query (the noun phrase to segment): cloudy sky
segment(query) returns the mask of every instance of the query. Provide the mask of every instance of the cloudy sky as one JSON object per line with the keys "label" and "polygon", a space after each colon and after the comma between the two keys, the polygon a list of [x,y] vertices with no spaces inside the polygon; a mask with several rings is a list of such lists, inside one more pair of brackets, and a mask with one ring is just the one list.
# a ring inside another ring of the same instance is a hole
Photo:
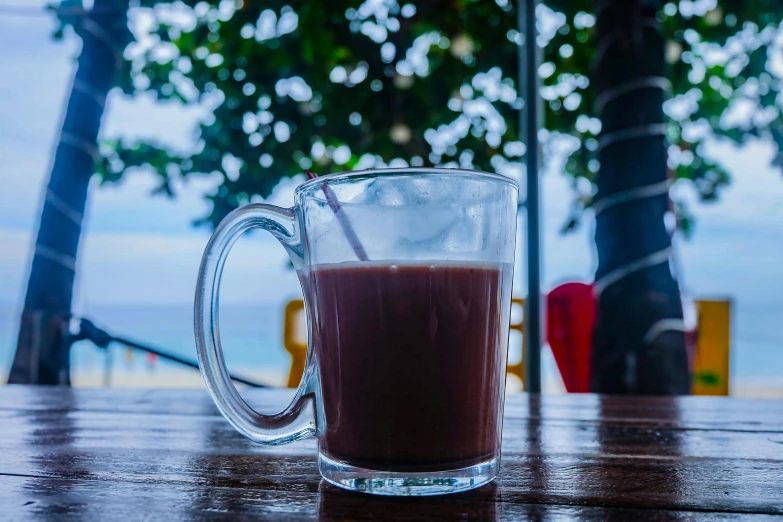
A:
{"label": "cloudy sky", "polygon": [[[41,193],[74,69],[77,41],[53,42],[49,37],[53,22],[45,16],[19,16],[0,10],[0,203],[0,306],[15,306],[21,303]],[[148,196],[153,180],[143,173],[129,177],[121,185],[91,188],[86,231],[79,256],[78,308],[86,311],[95,306],[132,303],[187,304],[192,300],[196,271],[209,231],[191,227],[191,221],[207,210],[200,196],[214,186],[214,180],[203,179],[184,186],[177,201]],[[683,267],[686,289],[691,296],[733,296],[738,303],[777,307],[783,320],[783,175],[769,167],[773,151],[767,143],[754,143],[742,149],[715,145],[712,152],[725,163],[735,179],[718,204],[693,206],[698,222],[693,240],[678,242],[678,253]],[[286,269],[284,253],[270,238],[257,235],[241,240],[228,262],[222,299],[224,303],[276,302],[299,291],[294,274]],[[544,272],[547,287],[568,279],[590,280],[594,265],[590,216],[577,232],[564,237],[557,233],[566,216],[570,202],[568,183],[558,172],[546,172],[543,181],[544,207]],[[188,143],[198,114],[174,105],[160,105],[148,99],[130,101],[112,92],[102,130],[104,138],[117,135],[153,137],[184,145]],[[274,202],[289,204],[294,182],[279,188]],[[685,197],[692,197],[688,187],[679,187]]]}

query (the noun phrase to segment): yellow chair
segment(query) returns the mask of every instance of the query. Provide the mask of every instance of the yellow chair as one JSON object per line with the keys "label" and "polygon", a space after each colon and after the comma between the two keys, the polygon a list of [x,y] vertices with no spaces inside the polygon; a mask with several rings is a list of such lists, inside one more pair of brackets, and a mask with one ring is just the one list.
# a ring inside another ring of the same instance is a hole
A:
{"label": "yellow chair", "polygon": [[[524,390],[524,375],[525,373],[524,356],[521,356],[520,362],[512,364],[510,362],[507,366],[507,373],[517,376],[520,380]],[[509,325],[510,330],[516,330],[524,337],[524,317],[518,321],[511,321]],[[524,309],[525,300],[521,298],[512,298],[512,306],[517,305]]]}
{"label": "yellow chair", "polygon": [[284,314],[283,341],[285,350],[292,356],[292,362],[287,384],[287,388],[297,388],[305,367],[307,350],[307,339],[302,340],[297,337],[298,330],[297,324],[300,314],[304,312],[304,302],[300,299],[295,299],[286,304]]}
{"label": "yellow chair", "polygon": [[[286,387],[296,388],[304,371],[307,349],[307,339],[298,339],[299,330],[297,326],[300,315],[304,312],[304,302],[299,298],[286,303],[284,314],[283,337],[284,349],[293,357]],[[508,365],[507,372],[516,376],[524,383],[524,361],[522,360],[518,363]],[[524,333],[524,320],[510,323],[510,329]],[[514,298],[511,302],[516,305],[524,306],[524,299]]]}
{"label": "yellow chair", "polygon": [[729,395],[729,382],[731,300],[700,300],[696,302],[698,318],[698,326],[696,348],[693,369],[693,395]]}

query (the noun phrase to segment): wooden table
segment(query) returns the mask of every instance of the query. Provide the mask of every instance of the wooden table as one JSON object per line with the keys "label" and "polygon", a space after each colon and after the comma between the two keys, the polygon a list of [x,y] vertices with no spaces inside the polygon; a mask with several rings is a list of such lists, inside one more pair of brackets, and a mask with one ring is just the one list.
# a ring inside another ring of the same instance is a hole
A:
{"label": "wooden table", "polygon": [[[0,386],[0,519],[159,520],[264,518],[274,520],[448,520],[467,519],[500,520],[567,518],[645,520],[680,518],[722,519],[745,516],[783,514],[783,401],[693,397],[679,398],[617,398],[592,395],[546,396],[512,395],[507,399],[502,470],[496,484],[459,495],[413,499],[389,499],[341,491],[319,480],[313,440],[276,448],[256,446],[233,431],[203,391],[138,390],[84,390],[50,387]],[[289,391],[247,391],[251,404],[268,411],[280,408],[289,398]]]}

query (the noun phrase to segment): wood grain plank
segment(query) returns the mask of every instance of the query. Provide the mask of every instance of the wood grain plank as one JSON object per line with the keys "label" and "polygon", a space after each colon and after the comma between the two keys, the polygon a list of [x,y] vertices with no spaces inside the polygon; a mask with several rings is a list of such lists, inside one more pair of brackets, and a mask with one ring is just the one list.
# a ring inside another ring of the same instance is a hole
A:
{"label": "wood grain plank", "polygon": [[[783,431],[783,401],[764,399],[739,399],[718,397],[615,397],[590,394],[548,395],[508,394],[506,402],[506,416],[513,418],[544,418],[548,420],[574,420],[630,424],[642,424],[685,429],[711,429],[739,431]],[[122,413],[140,412],[150,414],[219,415],[205,390],[133,389],[80,389],[44,386],[33,388],[21,385],[9,385],[0,389],[0,410],[103,411]],[[292,395],[292,390],[270,390],[246,389],[241,393],[254,406],[266,412],[277,411],[287,403]]]}
{"label": "wood grain plank", "polygon": [[[677,462],[634,459],[577,458],[549,457],[504,458],[498,482],[506,499],[526,503],[603,506],[671,510],[707,510],[714,511],[783,514],[781,476],[779,469],[744,461],[733,464],[714,460]],[[93,454],[46,454],[30,467],[11,470],[5,467],[2,473],[26,475],[42,478],[75,478],[102,482],[133,483],[164,489],[174,485],[210,488],[241,488],[265,491],[298,492],[315,492],[320,481],[314,457],[261,458],[244,455],[185,458],[169,453],[159,456],[117,452],[110,455]]]}
{"label": "wood grain plank", "polygon": [[204,488],[193,486],[171,485],[164,488],[151,488],[146,484],[104,482],[76,479],[58,479],[0,476],[0,503],[3,507],[3,516],[13,521],[35,518],[58,520],[139,520],[172,522],[199,519],[222,520],[264,520],[287,521],[312,520],[330,521],[367,520],[433,521],[480,520],[491,522],[506,520],[586,520],[590,521],[633,520],[667,521],[672,520],[704,520],[708,521],[739,520],[766,521],[774,518],[763,515],[655,510],[569,505],[550,505],[517,503],[496,486],[446,498],[386,499],[345,492],[323,483],[312,493],[258,490],[241,488]]}
{"label": "wood grain plank", "polygon": [[[315,450],[314,440],[273,448],[257,445],[242,437],[220,416],[169,415],[165,416],[136,413],[121,414],[105,412],[72,411],[65,415],[57,412],[41,411],[30,413],[0,410],[0,422],[7,427],[0,431],[0,449],[29,449],[36,451],[45,445],[50,452],[62,447],[69,449],[131,449],[149,451],[172,449],[210,453],[243,452],[248,454],[311,455]],[[783,461],[783,433],[746,431],[730,432],[719,430],[691,430],[577,421],[506,418],[502,439],[504,454],[522,453],[527,455],[562,454],[591,456],[599,454],[608,457],[643,457],[681,459],[707,458],[728,459],[760,459],[770,461]]]}

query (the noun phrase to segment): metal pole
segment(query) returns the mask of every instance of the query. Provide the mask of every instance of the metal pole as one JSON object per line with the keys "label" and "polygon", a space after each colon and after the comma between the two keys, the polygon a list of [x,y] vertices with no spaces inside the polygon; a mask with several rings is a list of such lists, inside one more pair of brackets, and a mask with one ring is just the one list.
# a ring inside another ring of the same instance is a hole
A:
{"label": "metal pole", "polygon": [[540,218],[539,153],[538,133],[539,127],[539,112],[538,79],[539,51],[536,41],[536,10],[537,0],[518,0],[518,25],[523,38],[519,53],[520,94],[524,92],[525,103],[520,115],[520,136],[524,136],[526,143],[526,213],[527,235],[526,239],[527,251],[527,282],[528,296],[526,300],[524,341],[525,389],[532,393],[541,393],[541,367],[542,325],[543,321],[541,285]]}

